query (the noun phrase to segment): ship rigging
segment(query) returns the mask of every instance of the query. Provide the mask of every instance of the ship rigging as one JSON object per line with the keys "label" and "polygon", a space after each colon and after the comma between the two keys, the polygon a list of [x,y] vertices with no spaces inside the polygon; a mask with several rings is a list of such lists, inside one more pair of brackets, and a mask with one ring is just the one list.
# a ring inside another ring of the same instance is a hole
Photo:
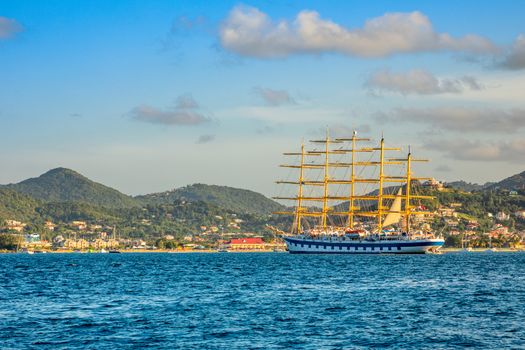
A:
{"label": "ship rigging", "polygon": [[[436,250],[444,244],[443,238],[436,238],[429,228],[416,228],[411,226],[411,218],[417,216],[427,216],[431,213],[414,204],[414,200],[431,200],[432,196],[413,194],[413,183],[430,179],[412,176],[412,163],[428,160],[413,158],[410,149],[405,157],[390,157],[391,152],[400,152],[400,148],[386,147],[383,136],[376,147],[362,147],[361,143],[370,142],[369,138],[359,138],[355,130],[351,138],[331,138],[327,129],[325,139],[309,141],[315,145],[322,145],[320,149],[307,150],[303,142],[299,152],[284,153],[284,155],[298,157],[298,164],[284,164],[280,167],[298,170],[297,180],[277,181],[278,184],[297,186],[296,196],[278,196],[273,199],[288,201],[294,201],[294,209],[275,213],[283,215],[291,215],[294,219],[290,234],[283,235],[289,251],[295,253],[421,253]],[[363,185],[377,186],[376,190],[370,193],[358,194],[358,187]],[[403,174],[395,176],[387,171],[395,165],[403,166],[405,170]],[[373,175],[363,176],[367,168],[373,169]],[[332,193],[336,186],[345,193]],[[369,159],[361,160],[363,154],[370,155]],[[310,175],[317,171],[317,178]],[[392,191],[392,183],[398,191]]]}

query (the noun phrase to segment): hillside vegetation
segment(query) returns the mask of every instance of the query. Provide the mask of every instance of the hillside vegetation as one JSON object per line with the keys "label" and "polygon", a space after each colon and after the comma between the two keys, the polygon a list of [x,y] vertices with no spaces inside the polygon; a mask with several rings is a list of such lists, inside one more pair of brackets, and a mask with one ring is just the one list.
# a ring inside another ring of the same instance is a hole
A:
{"label": "hillside vegetation", "polygon": [[[30,179],[14,185],[0,186],[0,224],[7,220],[15,220],[27,223],[24,232],[46,233],[44,222],[53,221],[59,229],[47,235],[67,234],[73,232],[71,222],[77,220],[101,226],[106,232],[116,225],[122,237],[157,239],[169,234],[179,238],[189,234],[199,234],[205,231],[214,233],[216,238],[222,232],[254,232],[262,234],[271,234],[266,224],[287,231],[291,224],[291,217],[272,216],[271,212],[282,209],[281,205],[256,192],[228,187],[197,184],[170,191],[132,198],[106,186],[94,182],[71,170],[59,168],[34,179]],[[510,215],[525,208],[524,172],[499,182],[500,186],[470,192],[451,188],[442,191],[432,190],[415,183],[413,193],[436,195],[437,201],[421,200],[420,204],[427,206],[431,210],[436,210],[440,205],[455,207],[463,220],[459,224],[459,228],[465,226],[470,218],[477,219],[480,225],[480,233],[489,230],[495,221],[487,215],[502,211]],[[512,229],[524,230],[525,221],[512,216],[504,223]],[[444,219],[436,219],[434,229],[447,229]],[[347,202],[337,206],[342,210],[346,210]],[[396,192],[394,188],[385,189],[385,193]],[[372,211],[376,202],[368,202]]]}
{"label": "hillside vegetation", "polygon": [[249,213],[263,215],[267,215],[283,208],[280,204],[254,191],[223,186],[199,184],[195,184],[170,191],[135,197],[138,200],[145,204],[154,205],[172,203],[179,200],[194,201],[200,201],[216,205],[225,209],[241,213]]}
{"label": "hillside vegetation", "polygon": [[34,219],[37,215],[35,210],[41,203],[37,200],[31,197],[10,189],[0,187],[0,219],[10,219],[20,221],[26,221]]}
{"label": "hillside vegetation", "polygon": [[116,190],[90,180],[84,176],[72,170],[63,168],[57,168],[47,172],[39,177],[28,179],[16,184],[11,184],[4,187],[46,202],[78,202],[113,208],[120,208],[138,206],[138,204],[133,198],[122,193]]}

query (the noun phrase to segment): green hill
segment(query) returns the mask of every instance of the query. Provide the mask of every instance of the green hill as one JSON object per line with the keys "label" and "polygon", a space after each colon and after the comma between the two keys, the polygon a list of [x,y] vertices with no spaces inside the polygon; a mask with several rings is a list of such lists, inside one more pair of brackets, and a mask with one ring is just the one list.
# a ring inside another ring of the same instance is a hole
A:
{"label": "green hill", "polygon": [[480,184],[466,182],[462,180],[458,181],[449,182],[445,183],[446,187],[468,192],[479,191],[483,190],[489,187],[495,183],[491,182],[488,182],[484,184],[480,185]]}
{"label": "green hill", "polygon": [[111,208],[121,208],[137,206],[138,205],[134,199],[116,190],[92,181],[80,174],[72,170],[63,168],[55,168],[38,177],[25,180],[19,183],[2,186],[3,188],[7,188],[46,202],[79,202]]}
{"label": "green hill", "polygon": [[473,183],[468,183],[464,181],[455,181],[446,183],[446,187],[453,188],[459,190],[468,192],[481,191],[489,190],[489,191],[501,189],[504,190],[508,190],[525,191],[525,171],[507,178],[502,180],[498,182],[488,182],[482,185]]}
{"label": "green hill", "polygon": [[34,218],[36,214],[35,209],[41,204],[36,200],[28,196],[10,189],[0,187],[0,222],[7,219],[22,221],[30,220]]}
{"label": "green hill", "polygon": [[488,187],[488,189],[499,189],[514,190],[518,191],[521,190],[525,190],[525,171],[507,178],[503,180]]}
{"label": "green hill", "polygon": [[262,215],[266,215],[270,214],[274,211],[282,209],[283,206],[259,193],[253,191],[223,186],[199,184],[193,184],[175,190],[135,197],[138,200],[145,204],[153,205],[162,204],[168,204],[179,200],[196,201],[200,201],[212,204],[228,210],[240,213],[250,213]]}

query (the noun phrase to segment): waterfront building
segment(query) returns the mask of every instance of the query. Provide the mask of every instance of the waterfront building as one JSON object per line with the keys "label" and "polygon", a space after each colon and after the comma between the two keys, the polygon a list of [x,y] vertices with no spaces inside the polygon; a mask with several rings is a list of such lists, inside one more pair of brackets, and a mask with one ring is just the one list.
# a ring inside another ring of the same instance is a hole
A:
{"label": "waterfront building", "polygon": [[75,239],[66,239],[63,244],[63,247],[67,249],[80,250],[86,249],[89,248],[89,243],[87,240],[83,239],[73,240]]}
{"label": "waterfront building", "polygon": [[40,235],[35,233],[31,234],[27,234],[24,236],[26,244],[27,243],[35,243],[40,242]]}
{"label": "waterfront building", "polygon": [[234,250],[261,250],[266,248],[266,245],[262,238],[258,237],[254,237],[252,238],[237,238],[231,239],[228,243],[229,249]]}

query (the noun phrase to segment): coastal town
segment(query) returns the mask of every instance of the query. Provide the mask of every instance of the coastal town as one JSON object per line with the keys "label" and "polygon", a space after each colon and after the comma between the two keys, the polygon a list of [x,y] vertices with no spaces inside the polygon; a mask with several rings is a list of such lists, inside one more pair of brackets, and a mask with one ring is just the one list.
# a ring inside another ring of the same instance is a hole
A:
{"label": "coastal town", "polygon": [[[196,229],[182,234],[168,233],[154,237],[140,237],[136,234],[121,235],[117,227],[101,221],[74,220],[67,222],[55,222],[48,220],[36,230],[29,222],[24,222],[9,218],[0,223],[0,232],[17,237],[15,250],[33,252],[74,252],[143,251],[177,251],[181,252],[216,251],[282,251],[286,248],[279,236],[280,230],[267,223],[264,232],[249,232],[244,229],[245,221],[234,214],[227,218],[216,214],[208,221],[216,224],[197,225]],[[482,248],[493,247],[519,250],[525,248],[525,230],[519,229],[525,221],[525,210],[488,212],[485,217],[477,218],[465,213],[464,203],[459,202],[451,202],[446,205],[439,205],[431,213],[413,218],[419,226],[430,225],[439,228],[438,232],[446,238],[446,247],[454,248]],[[443,183],[433,179],[423,184],[430,190],[441,192],[450,191]],[[515,197],[519,195],[517,191],[511,190],[502,192],[504,196]],[[141,219],[140,224],[150,226],[155,217]],[[168,219],[174,221],[185,220],[166,213]]]}
{"label": "coastal town", "polygon": [[[206,251],[220,249],[226,249],[230,251],[273,251],[284,250],[284,245],[279,239],[269,239],[255,233],[244,232],[240,234],[231,232],[218,234],[219,227],[213,226],[209,227],[201,226],[201,233],[184,235],[179,241],[174,235],[165,235],[154,241],[147,241],[143,239],[122,238],[116,232],[116,228],[99,224],[90,224],[84,221],[74,221],[59,225],[47,220],[45,224],[45,233],[41,234],[35,233],[26,233],[25,229],[29,224],[14,220],[6,220],[0,230],[7,232],[19,237],[17,250],[28,252],[92,252],[125,251],[135,252],[148,251],[179,251],[183,252],[196,251]],[[240,222],[233,222],[230,227],[237,226]],[[58,231],[67,233],[53,235]]]}

